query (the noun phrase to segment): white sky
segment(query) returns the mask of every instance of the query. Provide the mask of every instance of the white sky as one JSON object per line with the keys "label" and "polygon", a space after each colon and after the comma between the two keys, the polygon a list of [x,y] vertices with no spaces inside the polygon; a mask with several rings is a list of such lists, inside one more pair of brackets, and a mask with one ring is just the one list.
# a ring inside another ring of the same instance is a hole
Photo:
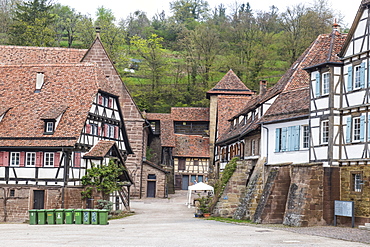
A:
{"label": "white sky", "polygon": [[[169,8],[169,3],[174,1],[172,0],[135,0],[131,1],[125,0],[107,0],[103,1],[97,0],[54,0],[55,3],[59,3],[63,5],[67,5],[79,12],[83,14],[89,14],[93,17],[95,17],[95,13],[98,7],[103,6],[106,8],[111,9],[117,19],[126,18],[131,13],[137,10],[140,10],[146,12],[149,18],[162,10],[165,10],[167,16],[171,15]],[[280,12],[285,11],[286,7],[295,5],[299,3],[304,3],[308,6],[314,2],[314,0],[285,0],[281,1],[271,0],[207,0],[211,8],[217,6],[222,3],[229,9],[236,4],[234,2],[243,3],[250,3],[252,10],[261,10],[268,11],[270,6],[274,5],[278,7]],[[345,17],[344,23],[350,26],[360,5],[361,0],[327,0],[328,4],[335,10],[340,11]]]}

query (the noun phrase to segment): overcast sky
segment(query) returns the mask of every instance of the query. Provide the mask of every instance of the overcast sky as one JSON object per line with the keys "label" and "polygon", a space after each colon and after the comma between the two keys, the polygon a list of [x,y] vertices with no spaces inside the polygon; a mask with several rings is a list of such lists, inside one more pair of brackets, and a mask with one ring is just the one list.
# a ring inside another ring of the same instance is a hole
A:
{"label": "overcast sky", "polygon": [[[63,5],[67,5],[84,14],[90,14],[93,18],[95,15],[96,9],[101,6],[112,10],[117,19],[126,18],[131,13],[137,10],[141,10],[147,13],[148,17],[150,17],[164,9],[168,17],[170,14],[169,7],[169,3],[174,1],[172,0],[135,0],[131,1],[123,0],[107,0],[103,1],[99,0],[54,0],[54,2],[59,3]],[[250,3],[252,10],[261,10],[268,11],[270,6],[274,5],[278,7],[280,12],[283,12],[287,6],[292,6],[300,3],[304,3],[308,6],[314,2],[314,0],[285,0],[281,1],[271,0],[238,0],[237,3]],[[335,10],[340,11],[345,17],[345,23],[351,26],[355,15],[362,0],[327,0],[328,4]],[[236,0],[207,0],[211,8],[215,7],[222,3],[228,8],[235,5]]]}

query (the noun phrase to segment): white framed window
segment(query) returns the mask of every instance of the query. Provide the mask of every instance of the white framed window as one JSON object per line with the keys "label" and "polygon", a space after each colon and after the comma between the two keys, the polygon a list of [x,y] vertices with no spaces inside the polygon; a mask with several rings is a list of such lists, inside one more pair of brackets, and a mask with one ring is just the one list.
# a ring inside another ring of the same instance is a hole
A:
{"label": "white framed window", "polygon": [[326,121],[322,121],[321,126],[321,136],[322,144],[327,144],[329,140],[329,122],[327,119]]}
{"label": "white framed window", "polygon": [[255,140],[252,140],[251,143],[251,156],[254,156],[256,152],[255,153],[256,149]]}
{"label": "white framed window", "polygon": [[359,65],[360,66],[355,66],[354,69],[354,89],[362,88],[361,87],[361,66]]}
{"label": "white framed window", "polygon": [[352,127],[353,125],[352,134],[352,140],[355,141],[360,141],[361,131],[361,122],[360,117],[355,117],[351,120],[353,121]]}
{"label": "white framed window", "polygon": [[36,159],[36,153],[34,152],[27,152],[26,155],[25,166],[32,167],[36,166],[35,165]]}
{"label": "white framed window", "polygon": [[309,126],[307,125],[303,125],[302,128],[302,147],[305,149],[309,148]]}
{"label": "white framed window", "polygon": [[352,173],[352,191],[357,192],[361,192],[362,190],[362,174],[360,173]]}
{"label": "white framed window", "polygon": [[326,95],[329,94],[330,77],[330,73],[325,73],[323,74],[322,89],[322,95]]}
{"label": "white framed window", "polygon": [[45,152],[44,155],[44,166],[49,167],[55,166],[54,165],[54,153],[52,152]]}
{"label": "white framed window", "polygon": [[50,133],[54,132],[54,122],[50,121],[48,121],[47,123],[46,121],[45,132]]}
{"label": "white framed window", "polygon": [[11,152],[10,159],[10,166],[12,166],[16,167],[20,165],[20,152]]}

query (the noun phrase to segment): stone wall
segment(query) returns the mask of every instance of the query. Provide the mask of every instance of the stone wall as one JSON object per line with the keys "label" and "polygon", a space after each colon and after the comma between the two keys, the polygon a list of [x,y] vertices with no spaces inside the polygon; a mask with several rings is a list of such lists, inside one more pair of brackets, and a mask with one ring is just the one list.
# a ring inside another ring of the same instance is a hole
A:
{"label": "stone wall", "polygon": [[[356,166],[342,166],[340,171],[341,187],[341,195],[340,200],[347,201],[354,201],[355,213],[355,220],[356,224],[362,224],[370,222],[370,167],[365,165],[358,165]],[[353,177],[354,173],[358,173],[361,175],[363,184],[361,186],[361,192],[357,192],[354,190]],[[350,225],[351,219],[350,217],[338,217],[338,224]]]}
{"label": "stone wall", "polygon": [[267,167],[266,172],[267,176],[263,192],[259,201],[253,220],[256,223],[266,223],[279,224],[283,223],[284,216],[290,182],[290,167],[286,165],[278,167]]}
{"label": "stone wall", "polygon": [[[53,187],[51,186],[26,186],[0,185],[0,222],[16,222],[20,223],[28,220],[29,216],[28,210],[33,209],[33,190],[45,190],[44,199],[44,209],[57,209],[62,207],[62,187],[58,186]],[[85,208],[85,202],[81,200],[81,187],[67,187],[65,190],[65,199],[64,208]],[[11,190],[14,190],[14,196],[10,194]]]}
{"label": "stone wall", "polygon": [[214,215],[218,215],[222,217],[233,217],[235,212],[240,204],[241,196],[245,194],[246,190],[246,185],[248,181],[250,175],[253,169],[253,160],[243,160],[237,162],[237,167],[234,173],[226,186],[222,195],[216,205],[213,212]]}
{"label": "stone wall", "polygon": [[97,63],[104,73],[109,83],[109,86],[113,88],[116,95],[119,95],[120,106],[123,114],[123,118],[131,148],[134,154],[129,155],[126,161],[126,165],[132,178],[134,183],[131,189],[131,197],[138,197],[140,188],[140,179],[142,158],[146,155],[146,147],[147,133],[144,129],[145,120],[144,120],[142,115],[129,92],[126,86],[121,79],[104,49],[100,40],[98,38],[84,57],[83,62],[92,62]]}
{"label": "stone wall", "polygon": [[155,174],[157,179],[148,181],[155,181],[156,183],[155,197],[159,198],[163,198],[167,197],[166,182],[166,173],[149,165],[144,163],[143,170],[142,178],[142,182],[141,197],[143,197],[143,198],[147,197],[148,175],[151,174]]}

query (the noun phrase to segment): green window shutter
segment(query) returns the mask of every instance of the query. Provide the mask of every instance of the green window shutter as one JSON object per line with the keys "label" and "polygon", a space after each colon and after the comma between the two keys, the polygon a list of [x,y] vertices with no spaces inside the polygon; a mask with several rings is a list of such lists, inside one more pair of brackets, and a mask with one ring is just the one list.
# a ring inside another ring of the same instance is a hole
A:
{"label": "green window shutter", "polygon": [[319,73],[317,73],[316,76],[316,92],[315,96],[318,97],[321,95],[321,83],[320,81],[321,77],[320,79],[321,74]]}
{"label": "green window shutter", "polygon": [[363,142],[365,138],[364,139],[365,135],[365,117],[363,114],[360,118],[360,141]]}
{"label": "green window shutter", "polygon": [[351,117],[347,117],[347,121],[346,134],[346,143],[350,143],[351,141],[351,129],[352,119]]}
{"label": "green window shutter", "polygon": [[360,70],[360,86],[361,88],[365,88],[365,63],[364,61],[361,65]]}
{"label": "green window shutter", "polygon": [[353,83],[352,78],[352,66],[349,66],[348,69],[348,76],[347,87],[347,91],[352,91],[352,87]]}
{"label": "green window shutter", "polygon": [[276,128],[275,133],[276,131],[275,144],[275,152],[280,152],[281,150],[280,151],[281,135],[281,130],[280,128]]}
{"label": "green window shutter", "polygon": [[285,126],[283,129],[282,127],[281,142],[281,151],[287,151],[287,129]]}
{"label": "green window shutter", "polygon": [[298,125],[296,126],[294,126],[295,132],[295,141],[294,150],[296,151],[300,149],[300,126]]}

